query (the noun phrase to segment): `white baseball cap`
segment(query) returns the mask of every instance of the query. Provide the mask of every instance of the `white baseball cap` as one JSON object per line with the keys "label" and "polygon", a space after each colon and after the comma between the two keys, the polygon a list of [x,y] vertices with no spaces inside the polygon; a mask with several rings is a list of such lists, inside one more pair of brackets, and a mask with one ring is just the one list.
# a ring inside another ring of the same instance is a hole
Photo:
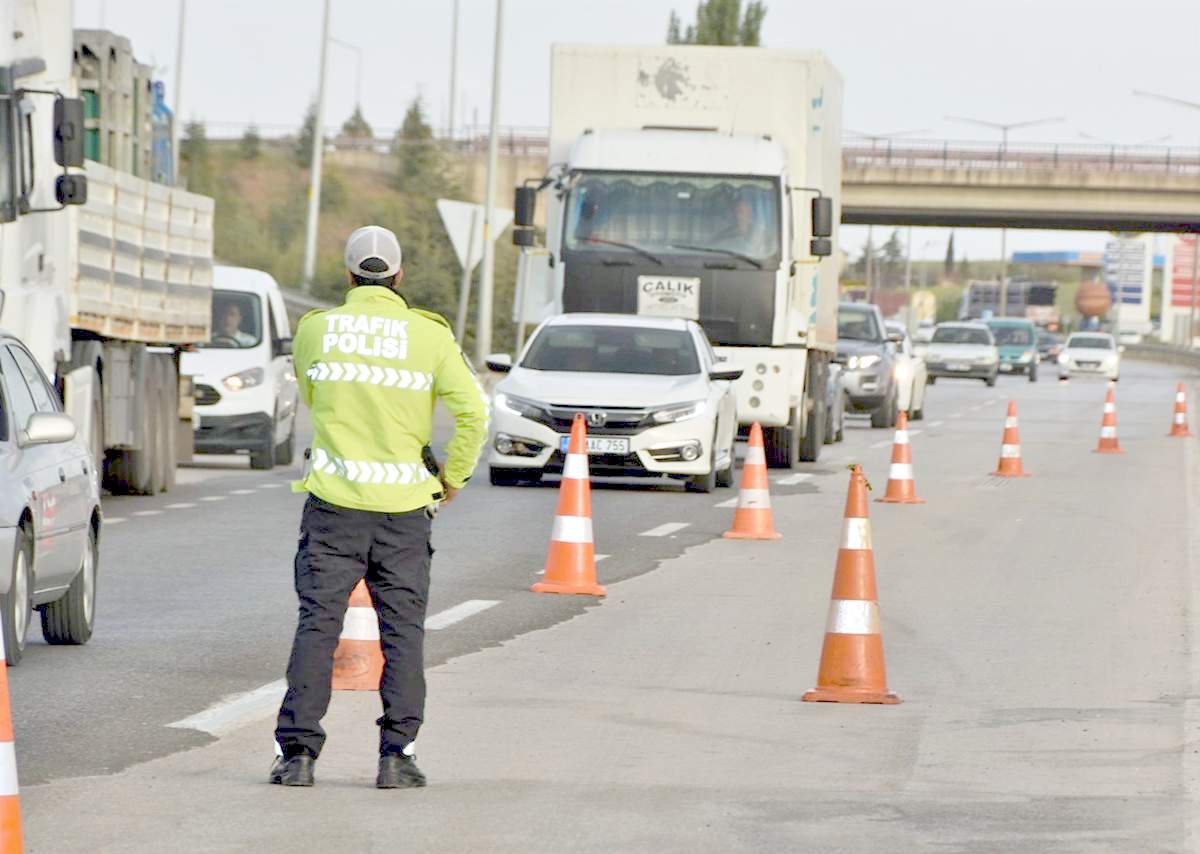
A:
{"label": "white baseball cap", "polygon": [[402,259],[401,247],[395,235],[391,230],[375,225],[370,225],[355,230],[346,242],[344,259],[347,269],[353,274],[370,279],[386,279],[394,276],[400,271]]}

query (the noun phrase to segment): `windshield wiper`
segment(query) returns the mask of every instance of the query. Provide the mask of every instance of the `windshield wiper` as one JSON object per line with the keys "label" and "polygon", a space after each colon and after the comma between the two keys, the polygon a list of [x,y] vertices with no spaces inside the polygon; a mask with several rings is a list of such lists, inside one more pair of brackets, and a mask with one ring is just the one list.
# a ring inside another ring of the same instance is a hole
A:
{"label": "windshield wiper", "polygon": [[685,244],[670,244],[669,248],[689,250],[723,254],[747,262],[759,269],[763,269],[763,264],[759,261],[745,254],[727,249]]}
{"label": "windshield wiper", "polygon": [[663,261],[659,258],[645,249],[634,244],[600,238],[591,237],[586,239],[582,242],[607,245],[630,250],[661,266],[663,265]]}

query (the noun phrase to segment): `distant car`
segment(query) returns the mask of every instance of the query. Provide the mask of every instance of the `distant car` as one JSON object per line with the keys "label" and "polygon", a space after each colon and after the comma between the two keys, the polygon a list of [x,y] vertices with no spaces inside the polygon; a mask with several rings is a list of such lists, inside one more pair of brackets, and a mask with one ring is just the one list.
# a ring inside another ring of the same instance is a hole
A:
{"label": "distant car", "polygon": [[1057,364],[1057,362],[1063,340],[1062,335],[1044,330],[1039,330],[1037,338],[1037,347],[1041,360],[1049,364]]}
{"label": "distant car", "polygon": [[827,384],[827,419],[824,434],[824,444],[830,444],[843,441],[844,437],[844,426],[846,403],[846,397],[843,382],[841,365],[832,362],[829,367],[829,374]]}
{"label": "distant car", "polygon": [[930,341],[934,331],[934,325],[920,326],[912,335],[912,347],[914,354],[920,358],[924,359]]}
{"label": "distant car", "polygon": [[977,322],[950,322],[939,324],[935,329],[925,358],[930,385],[940,377],[974,378],[984,381],[989,387],[995,385],[999,367],[999,356],[993,335],[985,324]]}
{"label": "distant car", "polygon": [[1123,345],[1130,344],[1138,344],[1142,343],[1144,339],[1144,335],[1140,332],[1130,329],[1123,329],[1119,331],[1119,343]]}
{"label": "distant car", "polygon": [[1059,357],[1058,372],[1060,379],[1066,379],[1072,374],[1095,375],[1104,376],[1113,381],[1118,381],[1120,374],[1120,353],[1125,348],[1119,347],[1111,334],[1100,332],[1078,332],[1069,336]]}
{"label": "distant car", "polygon": [[572,420],[581,411],[587,418],[590,473],[594,476],[665,476],[684,480],[688,491],[706,492],[733,484],[737,427],[736,396],[732,386],[742,372],[721,366],[701,328],[691,320],[610,314],[568,313],[549,319],[536,330],[517,364],[501,353],[488,358],[488,368],[507,375],[496,385],[490,442],[490,477],[493,485],[511,485],[562,472]]}
{"label": "distant car", "polygon": [[1040,358],[1036,345],[1037,327],[1028,319],[1003,317],[986,320],[986,325],[991,330],[999,351],[999,372],[1025,374],[1031,383],[1037,381]]}
{"label": "distant car", "polygon": [[288,316],[278,284],[268,273],[252,269],[218,266],[214,268],[212,332],[210,342],[182,356],[181,365],[183,372],[194,376],[196,397],[194,431],[194,444],[197,454],[248,452],[252,469],[267,470],[276,465],[290,465],[294,459],[296,419],[299,404],[298,387],[294,372]]}
{"label": "distant car", "polygon": [[98,475],[86,442],[76,437],[76,423],[62,411],[61,401],[27,349],[16,338],[0,333],[0,569],[0,596],[0,617],[8,665],[20,663],[34,607],[40,611],[43,637],[51,644],[84,644],[91,638],[94,624],[97,562],[101,517]]}
{"label": "distant car", "polygon": [[872,427],[894,427],[898,410],[897,384],[894,379],[895,343],[890,341],[878,306],[865,303],[838,303],[838,335],[836,359],[843,367],[843,379],[850,410],[870,413]]}
{"label": "distant car", "polygon": [[896,350],[894,371],[898,397],[898,410],[906,412],[910,420],[921,420],[924,416],[925,397],[927,381],[927,367],[923,359],[915,355],[912,343],[903,324],[888,322],[886,326],[893,341],[899,336],[899,341],[895,343]]}

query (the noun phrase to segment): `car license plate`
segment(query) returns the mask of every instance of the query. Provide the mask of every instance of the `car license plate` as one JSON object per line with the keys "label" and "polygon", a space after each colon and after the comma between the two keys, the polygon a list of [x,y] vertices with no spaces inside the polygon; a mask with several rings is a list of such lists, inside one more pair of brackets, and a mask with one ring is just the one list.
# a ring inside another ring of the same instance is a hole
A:
{"label": "car license plate", "polygon": [[947,366],[949,370],[958,371],[968,371],[971,365],[963,363],[951,363]]}
{"label": "car license plate", "polygon": [[638,296],[637,311],[638,315],[679,318],[695,320],[699,320],[699,293],[701,278],[695,277],[638,276]]}
{"label": "car license plate", "polygon": [[[630,442],[629,438],[587,437],[587,450],[590,455],[602,454],[619,455],[627,455],[630,450]],[[560,452],[566,453],[569,441],[569,436],[560,436]]]}
{"label": "car license plate", "polygon": [[1078,361],[1077,366],[1081,369],[1090,370],[1094,370],[1099,368],[1100,362]]}

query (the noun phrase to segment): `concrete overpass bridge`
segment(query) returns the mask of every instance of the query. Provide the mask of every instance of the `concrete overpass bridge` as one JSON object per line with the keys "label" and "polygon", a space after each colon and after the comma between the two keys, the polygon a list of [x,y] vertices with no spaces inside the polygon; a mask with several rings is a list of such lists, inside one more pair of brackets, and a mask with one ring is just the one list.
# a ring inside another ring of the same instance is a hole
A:
{"label": "concrete overpass bridge", "polygon": [[844,142],[842,222],[856,224],[1073,229],[1116,231],[1200,232],[1200,149],[1153,147],[1042,144],[1008,145],[951,141],[866,141],[849,139]]}

